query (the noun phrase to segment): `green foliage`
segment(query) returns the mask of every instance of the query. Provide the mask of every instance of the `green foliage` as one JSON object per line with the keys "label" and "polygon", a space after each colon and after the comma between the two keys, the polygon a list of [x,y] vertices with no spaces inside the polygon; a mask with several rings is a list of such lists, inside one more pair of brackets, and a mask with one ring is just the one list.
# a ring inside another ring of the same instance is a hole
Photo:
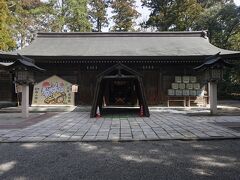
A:
{"label": "green foliage", "polygon": [[88,18],[87,5],[87,0],[67,0],[69,1],[65,1],[66,5],[66,10],[65,15],[67,28],[71,29],[70,30],[70,31],[79,32],[87,32],[91,31],[91,25]]}
{"label": "green foliage", "polygon": [[15,20],[14,24],[12,24],[12,28],[14,29],[14,35],[17,42],[18,47],[23,47],[27,44],[30,43],[33,38],[33,33],[40,29],[41,29],[39,24],[38,26],[35,16],[36,16],[37,9],[43,4],[40,0],[9,0],[9,8],[11,11],[12,16],[14,16]]}
{"label": "green foliage", "polygon": [[[218,47],[225,49],[236,50],[240,51],[240,7],[238,7],[232,3],[228,3],[224,5],[220,3],[209,8],[205,9],[203,13],[200,16],[199,21],[195,24],[196,26],[192,28],[195,30],[207,29],[209,32],[209,36],[210,42]],[[240,95],[239,91],[240,87],[240,63],[236,62],[234,67],[230,69],[226,69],[224,75],[224,79],[225,81],[219,84],[219,96],[222,98],[234,98],[240,99]]]}
{"label": "green foliage", "polygon": [[141,26],[146,27],[154,27],[159,31],[178,30],[182,31],[183,30],[189,30],[195,22],[202,11],[202,9],[201,5],[196,2],[196,0],[142,0],[143,6],[144,6],[148,7],[151,11],[151,13],[148,20]]}
{"label": "green foliage", "polygon": [[209,8],[216,5],[216,4],[224,6],[225,4],[229,3],[233,3],[233,0],[197,0],[197,4],[198,3],[205,9]]}
{"label": "green foliage", "polygon": [[89,2],[90,7],[89,14],[91,18],[91,22],[93,23],[94,27],[94,31],[100,32],[102,31],[102,27],[106,27],[108,25],[107,10],[108,6],[108,2],[104,0],[90,0],[90,4]]}
{"label": "green foliage", "polygon": [[153,27],[157,28],[158,31],[167,31],[172,25],[174,21],[175,17],[175,15],[173,15],[174,7],[174,0],[142,0],[142,6],[144,6],[150,9],[151,11],[149,18],[146,22],[141,25],[146,28],[149,27]]}
{"label": "green foliage", "polygon": [[227,49],[233,49],[237,50],[235,45],[232,43],[236,42],[235,38],[236,38],[240,31],[240,8],[238,7],[233,4],[228,4],[224,6],[217,5],[205,10],[200,16],[199,20],[196,24],[196,26],[192,28],[196,30],[207,29],[209,32],[209,36],[211,43],[219,47]]}
{"label": "green foliage", "polygon": [[190,30],[196,22],[198,19],[199,15],[203,10],[200,4],[197,3],[196,0],[176,0],[174,5],[173,8],[173,12],[174,20],[172,26],[174,26],[173,30],[183,31]]}
{"label": "green foliage", "polygon": [[239,26],[237,31],[236,29],[236,32],[232,35],[230,37],[228,41],[229,47],[229,48],[233,50],[240,51],[240,28]]}
{"label": "green foliage", "polygon": [[87,0],[49,0],[42,8],[43,12],[45,12],[42,19],[41,21],[44,25],[46,23],[48,27],[44,29],[48,30],[46,31],[61,32],[65,31],[80,32],[87,32],[91,31],[91,25],[89,21],[87,7]]}
{"label": "green foliage", "polygon": [[50,0],[46,2],[43,2],[39,0],[9,0],[8,6],[11,12],[11,15],[15,17],[15,22],[11,25],[14,30],[14,37],[17,41],[18,47],[23,47],[31,42],[36,32],[39,31],[55,32],[72,31],[82,32],[91,31],[91,25],[88,19],[87,4],[87,0]]}
{"label": "green foliage", "polygon": [[140,14],[137,12],[135,2],[136,4],[135,0],[113,0],[111,4],[111,8],[113,9],[112,13],[114,14],[112,17],[113,21],[115,24],[112,28],[113,31],[133,31],[134,29],[134,19],[138,18]]}
{"label": "green foliage", "polygon": [[6,0],[0,0],[0,50],[2,50],[6,51],[11,50],[14,48],[15,48],[16,44],[14,40],[12,31],[11,26],[14,20],[10,13]]}

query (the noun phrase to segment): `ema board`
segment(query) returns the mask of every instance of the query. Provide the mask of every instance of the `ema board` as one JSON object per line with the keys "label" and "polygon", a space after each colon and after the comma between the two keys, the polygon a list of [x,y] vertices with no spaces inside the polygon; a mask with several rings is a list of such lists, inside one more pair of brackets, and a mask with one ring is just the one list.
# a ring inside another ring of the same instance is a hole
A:
{"label": "ema board", "polygon": [[33,92],[32,105],[52,105],[56,106],[61,105],[74,105],[74,94],[72,91],[72,84],[55,75],[35,85],[34,86]]}

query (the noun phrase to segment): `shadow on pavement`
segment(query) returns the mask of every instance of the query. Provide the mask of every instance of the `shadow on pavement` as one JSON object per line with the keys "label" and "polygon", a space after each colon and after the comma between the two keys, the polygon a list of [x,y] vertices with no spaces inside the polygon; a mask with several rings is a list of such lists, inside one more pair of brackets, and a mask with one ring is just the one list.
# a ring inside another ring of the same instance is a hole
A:
{"label": "shadow on pavement", "polygon": [[147,142],[105,143],[101,142],[97,143],[12,143],[4,143],[0,144],[0,179],[138,179],[223,179],[240,179],[240,156],[239,149],[240,141],[225,140],[223,141],[163,141]]}

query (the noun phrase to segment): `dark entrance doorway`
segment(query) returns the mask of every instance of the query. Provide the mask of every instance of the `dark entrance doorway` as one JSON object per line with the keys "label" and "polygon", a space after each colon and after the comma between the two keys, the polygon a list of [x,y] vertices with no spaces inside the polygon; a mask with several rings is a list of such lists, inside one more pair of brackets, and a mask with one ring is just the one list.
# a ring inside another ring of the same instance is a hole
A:
{"label": "dark entrance doorway", "polygon": [[140,74],[132,69],[120,63],[111,67],[97,76],[97,82],[94,97],[94,99],[91,111],[91,117],[95,117],[98,106],[102,115],[103,112],[114,113],[115,111],[119,112],[130,109],[139,112],[141,107],[143,112],[143,116],[149,117],[149,112],[147,104],[143,87],[142,78]]}
{"label": "dark entrance doorway", "polygon": [[134,79],[115,79],[108,81],[106,84],[104,96],[106,101],[104,105],[109,106],[132,106],[136,105],[137,102],[136,87]]}

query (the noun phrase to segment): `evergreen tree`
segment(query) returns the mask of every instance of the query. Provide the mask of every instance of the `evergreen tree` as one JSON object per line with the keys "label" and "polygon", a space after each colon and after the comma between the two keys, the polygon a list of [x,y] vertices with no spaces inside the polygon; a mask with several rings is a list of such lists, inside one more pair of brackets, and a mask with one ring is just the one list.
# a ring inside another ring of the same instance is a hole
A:
{"label": "evergreen tree", "polygon": [[8,7],[6,0],[0,0],[0,50],[6,51],[11,50],[14,48],[15,48],[15,42],[13,38],[13,34],[12,31],[11,26],[13,22],[13,16],[12,18],[9,10]]}
{"label": "evergreen tree", "polygon": [[183,31],[187,31],[191,29],[193,26],[198,20],[200,14],[203,10],[203,9],[200,4],[197,3],[196,0],[176,0],[174,5],[173,8],[173,14],[174,18],[173,22],[172,27],[169,27],[171,31],[172,30]]}
{"label": "evergreen tree", "polygon": [[14,31],[14,35],[17,42],[18,47],[23,47],[27,44],[29,44],[32,40],[35,32],[39,30],[38,27],[39,27],[36,22],[35,15],[36,11],[43,3],[39,0],[10,0],[8,4],[12,14],[15,18],[15,22],[13,25]]}
{"label": "evergreen tree", "polygon": [[87,8],[87,0],[67,0],[66,2],[65,0],[66,6],[66,23],[67,27],[70,31],[77,32],[90,32],[91,30],[91,25],[89,21],[89,18]]}
{"label": "evergreen tree", "polygon": [[89,2],[90,7],[89,14],[91,18],[91,20],[94,26],[94,31],[101,32],[103,27],[108,25],[107,10],[108,4],[106,0],[90,0],[90,4]]}
{"label": "evergreen tree", "polygon": [[220,5],[224,5],[223,6],[227,4],[228,3],[233,3],[233,0],[197,0],[198,3],[202,5],[201,6],[205,9],[215,6],[216,4]]}
{"label": "evergreen tree", "polygon": [[201,5],[196,2],[196,0],[142,0],[142,5],[148,7],[151,11],[149,18],[146,22],[141,25],[144,27],[155,27],[158,31],[179,30],[186,30],[190,29],[192,24],[194,24],[202,10],[202,9]]}
{"label": "evergreen tree", "polygon": [[[240,50],[240,7],[238,7],[232,3],[227,3],[224,5],[219,3],[209,8],[206,8],[193,28],[194,30],[198,30],[207,29],[210,42],[216,46],[225,49]],[[239,98],[240,78],[240,63],[236,63],[235,67],[228,69],[224,72],[224,78],[226,80],[219,84],[219,96],[227,98]],[[235,97],[231,94],[236,94],[237,96]]]}
{"label": "evergreen tree", "polygon": [[[238,35],[240,32],[240,8],[235,5],[230,3],[222,7],[222,6],[218,4],[213,7],[207,9],[201,14],[199,19],[195,26],[191,27],[195,30],[199,30],[206,29],[209,31],[209,38],[211,42],[212,43],[217,46],[226,49],[233,49],[237,50],[237,46],[238,42],[237,43]],[[235,47],[234,43],[235,41],[236,45]]]}
{"label": "evergreen tree", "polygon": [[49,0],[49,1],[44,9],[48,9],[49,11],[47,12],[48,20],[47,22],[49,26],[49,30],[51,31],[58,32],[68,31],[75,32],[87,32],[91,31],[91,25],[89,21],[89,18],[87,8],[87,0]]}
{"label": "evergreen tree", "polygon": [[130,31],[134,30],[134,24],[135,24],[134,20],[139,17],[140,14],[137,12],[135,2],[136,4],[135,0],[113,0],[111,3],[111,8],[113,9],[112,13],[114,14],[112,17],[113,21],[115,24],[112,28],[113,31]]}
{"label": "evergreen tree", "polygon": [[144,6],[148,8],[151,12],[149,16],[149,18],[146,22],[142,24],[142,26],[147,28],[150,27],[154,27],[159,31],[165,31],[169,30],[169,27],[171,27],[174,21],[175,17],[175,15],[173,15],[173,12],[174,0],[142,0],[142,6]]}

